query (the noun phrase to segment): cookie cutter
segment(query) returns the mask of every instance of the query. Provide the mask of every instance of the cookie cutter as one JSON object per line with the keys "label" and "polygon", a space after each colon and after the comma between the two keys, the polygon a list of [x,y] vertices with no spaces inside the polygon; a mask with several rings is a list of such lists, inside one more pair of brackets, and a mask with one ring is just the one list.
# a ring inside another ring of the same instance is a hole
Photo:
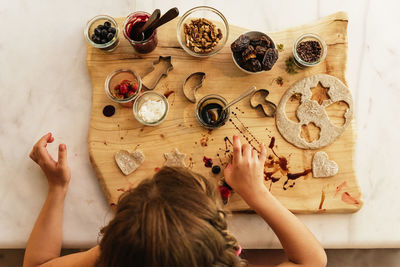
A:
{"label": "cookie cutter", "polygon": [[[202,87],[203,80],[205,79],[206,75],[204,72],[197,72],[190,74],[184,81],[182,86],[182,90],[184,95],[190,102],[195,103],[196,103],[196,93],[198,88]],[[186,93],[185,88],[186,84],[193,79],[198,79],[198,81],[190,91],[193,92],[193,96],[190,96]]]}
{"label": "cookie cutter", "polygon": [[[143,76],[142,81],[142,85],[144,89],[148,90],[152,90],[156,87],[158,83],[161,79],[162,77],[166,77],[167,76],[169,71],[173,69],[173,66],[171,62],[171,56],[165,56],[167,57],[159,56],[160,57],[156,60],[152,62],[152,69],[147,73]],[[160,72],[159,74],[149,86],[144,83],[145,77],[147,76],[155,70],[156,70],[156,66],[162,62],[166,62],[166,66],[164,71]]]}
{"label": "cookie cutter", "polygon": [[[250,100],[250,106],[254,109],[261,109],[266,117],[274,117],[276,112],[277,106],[273,103],[267,100],[268,94],[269,96],[269,91],[266,89],[260,89],[258,90],[257,90],[251,95]],[[260,98],[262,99],[260,102]]]}

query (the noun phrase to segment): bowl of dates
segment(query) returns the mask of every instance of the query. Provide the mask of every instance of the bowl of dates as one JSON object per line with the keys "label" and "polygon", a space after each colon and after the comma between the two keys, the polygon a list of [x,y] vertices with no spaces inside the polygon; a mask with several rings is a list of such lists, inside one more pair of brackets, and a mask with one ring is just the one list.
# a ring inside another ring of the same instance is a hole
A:
{"label": "bowl of dates", "polygon": [[255,74],[271,70],[277,60],[279,56],[278,51],[274,42],[269,36],[261,32],[255,31],[251,31],[245,33],[241,35],[231,44],[231,48],[233,60],[237,67],[246,73],[251,74]]}
{"label": "bowl of dates", "polygon": [[223,14],[214,8],[206,6],[198,6],[187,11],[180,19],[177,26],[177,38],[180,45],[188,54],[197,57],[208,57],[217,53],[224,47],[227,41],[229,33],[229,25]]}

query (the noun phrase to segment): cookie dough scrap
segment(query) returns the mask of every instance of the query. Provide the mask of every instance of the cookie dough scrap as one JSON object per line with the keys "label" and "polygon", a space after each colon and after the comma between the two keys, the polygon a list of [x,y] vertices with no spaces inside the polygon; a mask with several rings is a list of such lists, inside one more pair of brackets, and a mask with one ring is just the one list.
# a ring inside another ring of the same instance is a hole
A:
{"label": "cookie dough scrap", "polygon": [[314,154],[312,164],[313,177],[318,178],[322,177],[320,178],[330,177],[336,175],[338,172],[338,166],[336,162],[332,160],[329,160],[327,153],[322,151],[319,151]]}
{"label": "cookie dough scrap", "polygon": [[170,167],[186,167],[185,161],[186,155],[186,154],[179,152],[180,151],[176,148],[174,148],[172,152],[168,153],[164,153],[164,158],[165,156],[166,161],[164,165]]}
{"label": "cookie dough scrap", "polygon": [[145,157],[143,152],[141,151],[136,151],[132,153],[127,152],[129,151],[123,150],[119,150],[115,155],[115,160],[118,166],[125,175],[128,175],[135,171],[144,161]]}

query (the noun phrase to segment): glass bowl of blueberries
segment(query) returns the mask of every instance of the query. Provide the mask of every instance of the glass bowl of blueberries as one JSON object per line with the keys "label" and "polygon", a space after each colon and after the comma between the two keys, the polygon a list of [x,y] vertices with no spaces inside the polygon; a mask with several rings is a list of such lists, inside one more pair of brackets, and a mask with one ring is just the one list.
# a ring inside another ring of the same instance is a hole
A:
{"label": "glass bowl of blueberries", "polygon": [[119,30],[117,22],[111,17],[106,15],[98,15],[90,20],[87,24],[84,33],[87,40],[90,45],[96,48],[106,51],[110,52],[114,50],[118,46],[119,40],[118,33],[119,35]]}

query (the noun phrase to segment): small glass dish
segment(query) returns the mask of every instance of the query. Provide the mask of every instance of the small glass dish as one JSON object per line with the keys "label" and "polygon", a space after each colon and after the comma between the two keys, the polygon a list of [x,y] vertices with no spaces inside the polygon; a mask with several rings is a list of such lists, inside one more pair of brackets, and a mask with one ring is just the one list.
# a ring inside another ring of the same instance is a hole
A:
{"label": "small glass dish", "polygon": [[[197,57],[208,57],[213,55],[219,52],[225,45],[228,39],[229,33],[229,25],[226,19],[222,13],[215,9],[211,7],[205,6],[198,6],[187,11],[180,19],[177,25],[177,38],[180,45],[188,54]],[[221,30],[222,36],[221,40],[217,44],[210,52],[206,53],[197,53],[192,50],[186,45],[184,29],[184,25],[190,23],[192,19],[198,19],[200,18],[204,18],[212,22],[215,26]]]}
{"label": "small glass dish", "polygon": [[135,37],[136,30],[141,27],[146,23],[150,16],[150,14],[146,12],[142,11],[137,11],[127,16],[124,22],[123,29],[123,33],[125,38],[127,39],[134,49],[136,53],[143,54],[149,53],[153,51],[157,47],[158,41],[157,32],[156,28],[149,36],[145,36],[145,39],[140,41],[132,39]]}
{"label": "small glass dish", "polygon": [[[270,37],[266,34],[262,32],[256,31],[250,31],[242,34],[243,35],[247,36],[251,39],[253,38],[257,38],[263,36],[267,37],[268,40],[272,43],[272,47],[270,48],[276,48],[276,45],[272,38]],[[237,67],[245,73],[250,74],[258,74],[264,72],[268,70],[263,70],[256,72],[254,72],[247,70],[241,66],[240,65],[235,57],[233,52],[231,50],[231,56],[232,54],[233,61]]]}
{"label": "small glass dish", "polygon": [[[120,104],[123,106],[127,107],[131,107],[133,105],[133,101],[139,94],[141,90],[142,86],[142,82],[140,76],[138,75],[133,71],[129,69],[118,69],[108,75],[105,81],[105,91],[107,95],[111,100]],[[124,80],[128,80],[134,83],[137,83],[137,88],[135,92],[132,96],[125,98],[121,99],[116,97],[114,93],[113,95],[112,90]]]}
{"label": "small glass dish", "polygon": [[[139,122],[144,125],[149,126],[155,126],[161,123],[167,116],[169,109],[169,104],[167,98],[163,95],[157,92],[153,91],[147,91],[138,96],[134,102],[133,107],[133,113],[138,122]],[[143,105],[150,100],[157,101],[161,101],[163,105],[165,105],[164,113],[157,119],[149,121],[144,120],[142,116],[141,115],[141,110]]]}
{"label": "small glass dish", "polygon": [[[326,44],[322,39],[321,37],[316,34],[315,34],[307,33],[309,34],[300,35],[302,36],[298,37],[294,43],[293,48],[293,52],[294,60],[297,66],[301,68],[315,66],[321,63],[325,59],[327,52],[327,48]],[[297,47],[300,43],[305,41],[316,41],[320,44],[321,48],[321,54],[318,60],[311,62],[307,62],[301,59],[297,52]]]}
{"label": "small glass dish", "polygon": [[[84,31],[84,34],[87,40],[90,45],[96,48],[98,48],[104,51],[111,52],[115,50],[119,43],[119,28],[117,22],[111,17],[107,15],[98,15],[91,19],[87,24]],[[99,43],[95,43],[91,38],[97,26],[105,24],[103,23],[108,21],[111,25],[111,27],[115,28],[116,32],[114,33],[114,37],[109,41],[106,43],[101,44]]]}
{"label": "small glass dish", "polygon": [[213,109],[216,108],[215,106],[207,109],[208,105],[216,104],[222,108],[224,108],[227,104],[227,102],[225,98],[219,95],[214,94],[210,94],[205,96],[201,99],[198,102],[195,109],[195,114],[196,118],[200,124],[201,125],[205,128],[208,129],[215,129],[225,125],[225,124],[229,118],[230,114],[230,108],[228,108],[223,112],[225,113],[220,114],[221,118],[216,121],[219,123],[211,124],[208,123],[202,118],[205,117],[208,112],[209,109]]}

